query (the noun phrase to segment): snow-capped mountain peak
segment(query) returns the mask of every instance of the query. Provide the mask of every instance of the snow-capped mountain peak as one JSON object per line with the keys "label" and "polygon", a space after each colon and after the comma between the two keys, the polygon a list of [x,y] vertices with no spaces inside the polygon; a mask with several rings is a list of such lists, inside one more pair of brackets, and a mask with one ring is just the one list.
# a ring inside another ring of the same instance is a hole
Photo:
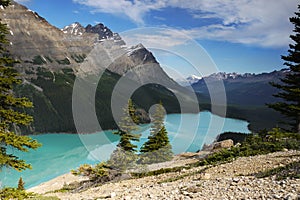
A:
{"label": "snow-capped mountain peak", "polygon": [[198,82],[198,81],[202,79],[202,77],[200,76],[195,75],[191,75],[186,78],[181,78],[176,80],[180,85],[185,86],[189,86],[193,84]]}
{"label": "snow-capped mountain peak", "polygon": [[85,28],[80,24],[81,23],[76,22],[72,24],[64,27],[62,30],[65,34],[69,34],[77,36],[79,36],[84,35],[82,34],[86,32]]}

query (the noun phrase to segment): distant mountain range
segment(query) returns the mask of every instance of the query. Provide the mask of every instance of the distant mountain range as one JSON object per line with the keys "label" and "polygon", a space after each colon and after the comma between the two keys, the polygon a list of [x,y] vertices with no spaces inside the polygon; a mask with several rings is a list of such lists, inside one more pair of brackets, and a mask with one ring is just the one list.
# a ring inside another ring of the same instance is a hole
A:
{"label": "distant mountain range", "polygon": [[259,130],[276,126],[279,120],[284,121],[284,117],[266,106],[267,103],[273,103],[279,101],[280,99],[273,97],[274,94],[278,93],[278,89],[270,85],[270,81],[277,83],[289,73],[289,70],[284,69],[279,71],[275,71],[268,73],[255,74],[245,73],[246,74],[230,73],[220,72],[200,79],[191,85],[194,90],[201,96],[200,101],[210,103],[210,95],[207,86],[208,85],[214,89],[218,81],[223,81],[227,98],[227,103],[228,107],[227,114],[228,116],[247,120],[251,123],[250,127],[254,130]]}
{"label": "distant mountain range", "polygon": [[[11,42],[8,48],[11,55],[20,62],[14,66],[22,74],[23,84],[16,89],[17,93],[28,97],[34,102],[34,108],[28,111],[35,119],[33,125],[29,127],[28,132],[46,133],[59,132],[76,132],[72,112],[72,94],[75,77],[87,77],[91,75],[96,75],[101,71],[105,71],[98,84],[96,95],[96,108],[97,116],[102,128],[107,129],[116,128],[116,124],[112,116],[111,105],[111,95],[118,80],[126,74],[128,84],[135,85],[146,85],[135,91],[132,97],[143,120],[147,122],[149,118],[146,112],[152,105],[162,101],[168,113],[180,112],[180,107],[174,93],[180,96],[188,102],[192,93],[178,84],[165,73],[151,52],[141,44],[129,48],[119,35],[101,23],[94,26],[90,25],[84,27],[77,22],[65,27],[61,30],[53,26],[37,13],[13,1],[11,6],[1,11],[0,16],[1,20],[9,26],[10,32],[8,38]],[[86,132],[98,131],[88,127]],[[125,98],[123,94],[118,94],[119,98]],[[167,86],[165,87],[159,86],[158,83]],[[96,55],[90,56],[96,51]]]}
{"label": "distant mountain range", "polygon": [[208,84],[212,86],[219,81],[223,81],[226,90],[227,100],[229,104],[250,105],[263,105],[267,103],[271,103],[278,100],[272,95],[278,92],[278,90],[270,85],[270,82],[279,82],[289,71],[284,69],[279,71],[275,71],[268,73],[255,74],[247,73],[243,74],[233,73],[226,73],[224,72],[216,73],[200,79],[191,85],[193,89],[197,92],[209,97],[209,92],[207,88]]}

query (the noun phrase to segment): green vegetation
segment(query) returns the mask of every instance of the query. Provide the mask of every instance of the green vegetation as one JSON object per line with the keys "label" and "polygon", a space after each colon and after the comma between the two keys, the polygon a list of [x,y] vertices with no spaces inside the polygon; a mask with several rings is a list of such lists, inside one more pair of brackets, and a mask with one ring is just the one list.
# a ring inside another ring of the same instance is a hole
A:
{"label": "green vegetation", "polygon": [[282,56],[282,58],[285,62],[284,65],[288,66],[291,72],[287,74],[285,78],[281,80],[283,82],[280,84],[272,83],[272,85],[282,91],[277,94],[273,96],[280,98],[284,100],[284,102],[278,102],[274,104],[269,104],[269,108],[270,107],[278,111],[292,120],[290,124],[292,127],[292,131],[298,132],[300,135],[300,62],[299,58],[300,44],[300,4],[298,7],[299,11],[295,13],[297,17],[290,17],[290,21],[295,27],[294,31],[295,35],[291,35],[290,38],[295,42],[289,45],[290,49],[288,51],[289,54],[286,56]]}
{"label": "green vegetation", "polygon": [[173,158],[173,154],[171,145],[169,141],[168,134],[165,127],[164,122],[164,112],[163,107],[161,102],[160,104],[156,106],[156,109],[154,114],[153,114],[151,127],[150,132],[150,134],[147,141],[145,142],[141,148],[141,152],[140,156],[139,163],[144,164],[158,163],[171,160]]}
{"label": "green vegetation", "polygon": [[135,123],[139,121],[135,115],[135,109],[131,100],[129,100],[127,105],[123,109],[123,115],[119,124],[119,128],[117,132],[113,133],[120,136],[120,141],[118,145],[116,145],[124,151],[129,152],[136,152],[137,145],[132,144],[131,141],[139,141],[140,135],[132,133],[138,130],[138,125]]}
{"label": "green vegetation", "polygon": [[163,183],[174,182],[182,179],[186,177],[192,176],[196,174],[200,174],[204,172],[208,169],[210,168],[207,166],[203,168],[202,169],[187,173],[183,174],[179,176],[177,176],[170,178],[164,180],[159,182],[159,183]]}
{"label": "green vegetation", "polygon": [[33,62],[31,62],[35,65],[40,65],[47,64],[47,62],[41,57],[43,56],[38,55],[33,58]]}
{"label": "green vegetation", "polygon": [[76,61],[74,62],[81,63],[85,60],[86,56],[85,54],[81,55],[73,55],[70,57],[74,60]]}
{"label": "green vegetation", "polygon": [[51,63],[53,63],[53,61],[50,57],[46,56],[45,55],[46,60],[47,60]]}
{"label": "green vegetation", "polygon": [[[26,84],[18,85],[15,90],[18,95],[27,97],[33,102],[34,106],[33,108],[26,109],[26,113],[33,115],[35,120],[30,128],[26,130],[26,133],[44,133],[63,132],[76,133],[77,131],[73,121],[72,106],[72,95],[75,78],[74,72],[67,68],[63,69],[59,72],[51,72],[45,68],[41,67],[37,69],[38,77],[28,80],[32,83],[42,89],[42,91],[37,90],[33,85]],[[112,129],[118,129],[117,125],[112,115],[111,104],[111,95],[114,88],[120,77],[119,75],[106,70],[99,81],[96,92],[95,107],[98,120],[103,130]],[[165,88],[161,87],[157,87],[153,83],[140,88],[133,94],[132,98],[135,106],[140,110],[148,110],[152,105],[157,103],[161,100],[165,106],[167,113],[175,113],[180,112],[180,107],[175,95]],[[128,84],[124,84],[124,87],[129,87],[135,83],[128,79]],[[86,133],[96,131],[90,129],[90,127],[86,127]],[[139,123],[149,122],[148,116]],[[125,97],[119,94],[118,98],[122,99]],[[84,102],[89,100],[83,99]]]}
{"label": "green vegetation", "polygon": [[25,199],[29,199],[35,196],[33,193],[28,193],[24,190],[19,190],[15,188],[5,188],[1,190],[0,191],[0,199],[5,200],[16,199],[21,200]]}
{"label": "green vegetation", "polygon": [[132,141],[139,141],[140,135],[138,134],[133,133],[138,130],[138,128],[137,124],[139,120],[138,119],[135,115],[135,109],[133,103],[131,99],[130,98],[127,104],[123,109],[123,115],[119,124],[119,128],[117,132],[113,133],[120,136],[120,140],[117,146],[117,149],[112,153],[108,162],[108,164],[113,167],[112,168],[117,170],[124,171],[127,169],[131,168],[136,165],[135,164],[137,159],[137,155],[135,154],[137,146],[138,145],[132,144]]}
{"label": "green vegetation", "polygon": [[109,175],[109,171],[111,168],[107,163],[103,162],[102,162],[93,167],[90,165],[86,164],[82,165],[76,170],[72,170],[71,173],[74,175],[81,175],[89,177],[90,180],[93,181],[94,181],[100,178],[104,177],[108,177]]}
{"label": "green vegetation", "polygon": [[123,172],[127,170],[127,169],[131,169],[137,166],[136,162],[137,162],[138,157],[134,152],[130,151],[126,151],[119,147],[117,147],[110,156],[109,160],[106,162],[115,170],[117,170]]}
{"label": "green vegetation", "polygon": [[25,186],[24,188],[25,184],[25,183],[22,178],[21,176],[18,182],[18,186],[17,189],[20,190],[25,190]]}
{"label": "green vegetation", "polygon": [[248,135],[248,134],[236,132],[227,132],[220,134],[217,138],[217,142],[218,142],[229,139],[233,140],[234,144],[240,143],[244,142]]}
{"label": "green vegetation", "polygon": [[241,145],[233,147],[229,149],[224,149],[209,156],[205,159],[198,164],[200,165],[214,165],[219,163],[231,161],[238,157],[245,157],[271,153],[273,152],[280,151],[284,149],[291,149],[300,150],[300,135],[296,133],[290,133],[282,132],[279,128],[275,128],[269,132],[263,131],[258,134],[252,134],[248,136],[245,141],[241,143]]}
{"label": "green vegetation", "polygon": [[11,199],[18,200],[25,200],[23,199],[32,200],[59,200],[59,198],[55,197],[38,195],[38,194],[27,192],[25,190],[21,190],[14,188],[5,188],[0,190],[0,199],[3,200],[13,200]]}
{"label": "green vegetation", "polygon": [[280,180],[288,178],[291,178],[300,179],[300,161],[295,161],[285,166],[279,167],[255,174],[258,178],[263,178],[273,176],[275,176],[276,180]]}
{"label": "green vegetation", "polygon": [[[32,107],[32,103],[26,98],[22,97],[16,97],[13,91],[14,86],[22,82],[18,77],[18,73],[13,69],[13,65],[16,61],[9,57],[7,51],[6,46],[9,42],[6,38],[8,31],[7,25],[0,23],[0,169],[3,167],[9,167],[19,171],[24,170],[31,167],[31,165],[20,159],[16,156],[11,153],[6,152],[8,149],[13,150],[17,150],[27,152],[31,149],[35,149],[41,146],[37,141],[31,138],[26,136],[22,136],[16,132],[16,127],[21,126],[27,126],[31,121],[32,123],[33,118],[24,112],[24,109]],[[4,1],[0,0],[0,5],[4,7],[8,5],[8,1]]]}
{"label": "green vegetation", "polygon": [[53,80],[54,79],[53,74],[54,73],[52,73],[47,69],[42,67],[38,67],[37,70],[37,75],[44,78],[49,80]]}
{"label": "green vegetation", "polygon": [[155,114],[153,116],[152,124],[148,141],[144,144],[140,155],[135,154],[137,146],[131,143],[133,141],[138,141],[141,136],[133,133],[133,132],[139,130],[136,124],[138,121],[133,103],[130,99],[124,109],[123,108],[124,115],[121,119],[120,128],[115,134],[120,135],[120,140],[115,151],[111,155],[109,161],[98,164],[94,167],[86,164],[81,166],[76,170],[72,170],[73,175],[81,175],[88,176],[90,181],[96,183],[101,182],[104,180],[111,180],[111,177],[119,175],[129,169],[138,168],[142,169],[142,172],[138,173],[132,173],[131,175],[135,177],[140,176],[148,176],[149,174],[166,172],[168,170],[182,170],[184,167],[169,169],[164,169],[152,172],[147,172],[147,170],[143,170],[144,164],[168,161],[168,160],[172,159],[173,155],[165,127],[163,123],[164,115],[162,104],[156,108]]}
{"label": "green vegetation", "polygon": [[69,59],[67,58],[60,60],[56,60],[57,63],[61,65],[70,65],[71,64]]}

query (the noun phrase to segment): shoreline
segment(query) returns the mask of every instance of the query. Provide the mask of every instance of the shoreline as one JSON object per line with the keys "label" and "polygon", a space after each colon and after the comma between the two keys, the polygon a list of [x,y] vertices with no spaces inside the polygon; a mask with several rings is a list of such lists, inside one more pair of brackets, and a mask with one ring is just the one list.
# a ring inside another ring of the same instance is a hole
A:
{"label": "shoreline", "polygon": [[[75,135],[84,135],[95,134],[107,131],[115,131],[118,129],[105,129],[107,130],[103,130],[95,132],[86,132],[82,133],[74,132],[52,132],[42,133],[36,132],[31,134],[25,135],[28,136],[32,136],[47,135],[58,134]],[[213,115],[226,119],[236,120],[239,121],[243,121],[247,123],[247,128],[250,132],[251,134],[252,130],[250,129],[250,125],[251,125],[249,121],[245,119],[222,116],[209,110],[203,110],[203,111],[192,113],[193,112],[187,113],[171,113],[166,115],[171,115],[186,114],[190,114],[197,115],[203,113],[210,113]],[[145,123],[140,125],[144,125],[146,126],[151,124],[149,123]]]}
{"label": "shoreline", "polygon": [[[258,178],[254,175],[263,171],[273,169],[279,166],[283,166],[296,161],[300,161],[300,151],[290,150],[292,151],[284,151],[250,157],[241,157],[231,162],[218,165],[207,168],[201,166],[177,172],[164,173],[159,175],[150,176],[136,179],[127,179],[119,181],[106,183],[105,184],[89,188],[79,193],[54,191],[61,189],[59,186],[63,186],[73,180],[78,180],[83,177],[76,177],[70,174],[66,174],[51,180],[27,191],[34,192],[51,196],[55,196],[63,200],[75,199],[100,199],[104,198],[123,199],[188,199],[192,198],[197,199],[205,199],[208,197],[212,199],[220,199],[232,197],[240,199],[248,199],[252,198],[257,199],[265,198],[270,199],[274,199],[275,195],[280,199],[284,199],[288,196],[296,196],[300,194],[300,179],[287,179],[283,181],[276,181],[273,177],[262,178]],[[164,165],[169,166],[169,162]],[[193,163],[193,160],[188,161]]]}

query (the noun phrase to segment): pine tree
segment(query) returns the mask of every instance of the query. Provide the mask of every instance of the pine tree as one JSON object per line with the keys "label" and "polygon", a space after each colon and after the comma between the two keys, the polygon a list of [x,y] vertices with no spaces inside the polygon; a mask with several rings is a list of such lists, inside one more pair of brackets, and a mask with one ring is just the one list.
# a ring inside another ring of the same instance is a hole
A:
{"label": "pine tree", "polygon": [[129,115],[134,123],[137,124],[141,123],[140,122],[140,121],[137,115],[136,114],[136,110],[133,103],[132,99],[129,99],[128,104],[128,109]]}
{"label": "pine tree", "polygon": [[21,176],[18,182],[18,186],[17,189],[20,190],[25,190],[25,186],[24,188],[25,184],[25,183],[22,178]]}
{"label": "pine tree", "polygon": [[136,134],[133,133],[133,132],[138,130],[138,127],[136,123],[134,122],[137,122],[137,119],[134,113],[135,113],[135,109],[131,99],[128,102],[127,106],[124,108],[123,109],[123,113],[124,115],[120,123],[120,128],[117,132],[113,133],[116,134],[120,136],[120,141],[118,145],[117,146],[121,148],[123,149],[121,150],[132,152],[136,152],[137,145],[132,144],[131,141],[139,141],[140,135]]}
{"label": "pine tree", "polygon": [[145,164],[155,163],[167,161],[172,159],[173,155],[172,149],[164,123],[164,113],[162,105],[160,102],[160,106],[157,106],[154,114],[152,118],[152,124],[150,130],[150,134],[147,141],[145,142],[141,148],[140,163]]}
{"label": "pine tree", "polygon": [[278,102],[274,104],[268,104],[268,106],[280,112],[284,115],[290,118],[293,121],[289,124],[292,126],[292,131],[300,133],[300,4],[298,7],[299,12],[295,12],[296,16],[290,18],[290,22],[295,25],[294,34],[289,37],[295,42],[289,45],[290,49],[288,51],[289,54],[286,56],[282,56],[282,58],[285,62],[284,65],[288,66],[290,70],[290,73],[286,75],[286,77],[281,80],[282,84],[270,83],[275,87],[281,90],[278,94],[273,96],[280,98],[284,100],[284,102]]}
{"label": "pine tree", "polygon": [[125,171],[126,169],[134,167],[136,163],[137,157],[138,156],[134,153],[136,152],[137,145],[132,144],[132,141],[139,141],[140,135],[138,134],[133,133],[133,132],[138,130],[138,127],[136,122],[138,122],[137,118],[135,115],[135,109],[131,99],[130,98],[127,105],[123,110],[124,117],[121,120],[120,125],[120,129],[116,132],[113,133],[116,134],[120,136],[120,140],[117,146],[117,149],[111,154],[110,158],[107,163],[114,169],[122,171]]}
{"label": "pine tree", "polygon": [[[20,160],[17,156],[7,152],[7,149],[16,149],[20,151],[26,152],[30,149],[36,149],[41,145],[36,141],[29,137],[25,136],[17,135],[13,130],[16,126],[23,125],[28,125],[32,121],[32,117],[22,112],[23,109],[32,107],[32,103],[26,98],[17,98],[13,92],[13,88],[16,84],[20,84],[22,80],[18,79],[18,74],[13,68],[13,64],[17,62],[11,58],[6,48],[9,43],[6,37],[8,33],[8,29],[6,24],[0,23],[0,169],[3,167],[10,167],[20,171],[27,168],[31,168],[30,164],[26,164],[24,160]],[[9,5],[9,1],[5,0],[0,0],[0,6],[3,6],[4,8]]]}

